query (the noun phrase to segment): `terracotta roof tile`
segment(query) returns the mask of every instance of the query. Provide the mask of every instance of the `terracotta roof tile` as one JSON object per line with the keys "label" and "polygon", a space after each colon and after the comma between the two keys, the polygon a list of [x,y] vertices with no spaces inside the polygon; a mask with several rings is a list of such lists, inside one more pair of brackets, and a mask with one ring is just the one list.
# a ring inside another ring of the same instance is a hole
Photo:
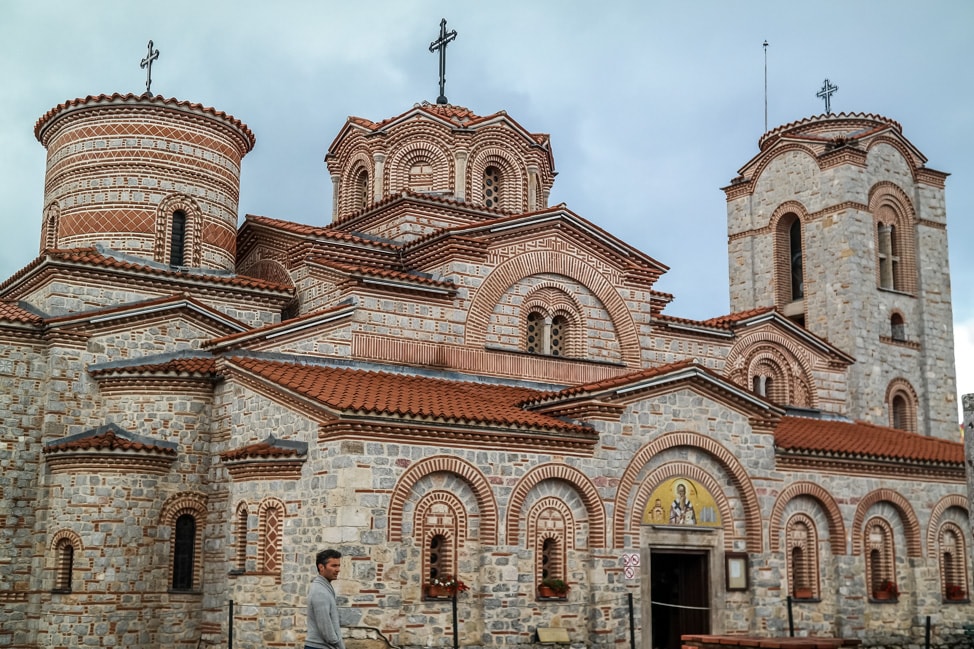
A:
{"label": "terracotta roof tile", "polygon": [[91,370],[90,374],[95,377],[111,375],[158,373],[209,376],[216,375],[216,360],[212,357],[204,356],[176,358],[160,362],[148,362],[140,364],[128,364],[119,366],[101,367]]}
{"label": "terracotta roof tile", "polygon": [[374,266],[354,265],[337,262],[321,257],[315,257],[308,260],[314,263],[345,272],[353,274],[417,283],[451,290],[456,289],[456,285],[451,281],[437,279],[425,273],[418,273],[395,270]]}
{"label": "terracotta roof tile", "polygon": [[272,459],[291,457],[295,458],[306,455],[308,446],[306,442],[293,442],[276,439],[273,435],[262,441],[225,452],[220,455],[222,461],[229,461],[251,459]]}
{"label": "terracotta roof tile", "polygon": [[49,111],[39,118],[35,125],[35,136],[40,141],[42,128],[54,117],[63,111],[83,105],[96,104],[112,105],[125,104],[161,104],[166,106],[177,107],[205,113],[229,122],[241,131],[249,142],[249,148],[252,149],[255,143],[255,136],[246,124],[226,113],[200,104],[159,96],[136,95],[132,93],[123,94],[114,93],[110,95],[102,94],[65,101]]}
{"label": "terracotta roof tile", "polygon": [[[678,362],[632,372],[590,383],[571,387],[555,392],[535,393],[530,400],[524,401],[523,405],[535,404],[545,402],[556,401],[563,398],[576,396],[588,393],[598,393],[684,369],[698,364],[694,359]],[[698,366],[703,371],[707,371],[702,366]]]}
{"label": "terracotta roof tile", "polygon": [[340,303],[288,319],[278,323],[272,323],[244,331],[204,341],[201,347],[210,348],[226,344],[241,339],[260,338],[262,334],[268,333],[278,330],[284,330],[305,321],[328,316],[328,314],[354,308],[356,303],[351,300],[344,300]]}
{"label": "terracotta roof tile", "polygon": [[954,442],[860,422],[849,422],[790,416],[785,416],[775,431],[775,443],[780,449],[861,458],[868,458],[964,465],[963,443]]}
{"label": "terracotta roof tile", "polygon": [[94,248],[48,249],[25,267],[18,271],[0,285],[0,291],[17,281],[48,260],[55,262],[76,263],[106,268],[125,270],[134,270],[150,274],[172,278],[191,278],[196,281],[240,287],[289,293],[293,292],[290,287],[277,283],[240,275],[219,275],[202,272],[198,273],[177,271],[115,257],[105,254]]}
{"label": "terracotta roof tile", "polygon": [[590,432],[588,428],[539,413],[523,410],[518,404],[529,399],[538,392],[528,388],[482,383],[455,381],[438,378],[316,365],[307,365],[245,357],[233,359],[235,364],[283,387],[337,410],[382,415],[396,415],[408,418],[481,425],[577,432]]}
{"label": "terracotta roof tile", "polygon": [[24,324],[41,324],[44,322],[43,318],[21,307],[13,301],[0,301],[0,320]]}
{"label": "terracotta roof tile", "polygon": [[702,324],[717,327],[729,329],[735,324],[753,317],[770,312],[775,311],[776,307],[761,307],[743,311],[724,315],[712,318],[702,321]]}
{"label": "terracotta roof tile", "polygon": [[[395,249],[399,247],[397,243],[372,237],[363,236],[330,227],[313,226],[264,216],[247,214],[246,218],[247,222],[289,232],[297,235],[355,243],[368,246],[373,246],[386,249]],[[372,209],[376,205],[372,205],[367,209]]]}
{"label": "terracotta roof tile", "polygon": [[122,429],[115,424],[108,424],[98,428],[47,443],[42,451],[46,454],[51,453],[77,451],[148,451],[175,456],[177,452],[175,444],[162,442],[128,432]]}

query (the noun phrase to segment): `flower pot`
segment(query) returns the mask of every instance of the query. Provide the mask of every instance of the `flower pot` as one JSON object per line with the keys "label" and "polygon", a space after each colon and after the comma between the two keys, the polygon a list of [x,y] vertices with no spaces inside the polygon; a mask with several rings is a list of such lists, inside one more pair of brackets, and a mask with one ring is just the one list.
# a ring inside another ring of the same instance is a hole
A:
{"label": "flower pot", "polygon": [[796,588],[794,592],[794,598],[799,599],[810,599],[814,596],[811,588]]}
{"label": "flower pot", "polygon": [[893,599],[891,592],[884,590],[878,590],[873,592],[873,599],[878,600],[884,601],[888,600]]}
{"label": "flower pot", "polygon": [[548,586],[542,585],[538,587],[538,594],[540,598],[545,599],[553,599],[558,598],[560,599],[565,597],[566,593],[557,591],[552,588]]}
{"label": "flower pot", "polygon": [[427,597],[435,599],[446,599],[454,597],[455,589],[451,588],[451,587],[428,584],[427,587]]}

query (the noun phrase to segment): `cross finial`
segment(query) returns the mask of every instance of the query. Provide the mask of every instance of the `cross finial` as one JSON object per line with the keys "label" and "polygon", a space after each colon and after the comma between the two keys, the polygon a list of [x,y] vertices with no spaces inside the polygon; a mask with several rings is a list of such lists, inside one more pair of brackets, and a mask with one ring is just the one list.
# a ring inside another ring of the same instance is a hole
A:
{"label": "cross finial", "polygon": [[158,59],[160,54],[159,50],[153,50],[153,40],[148,40],[148,51],[147,56],[142,59],[140,67],[147,70],[146,89],[146,93],[150,94],[151,78],[151,70],[152,62]]}
{"label": "cross finial", "polygon": [[822,89],[815,95],[819,98],[824,99],[825,103],[825,108],[826,114],[831,113],[830,106],[830,101],[831,95],[835,93],[839,88],[836,86],[832,85],[829,79],[825,79]]}
{"label": "cross finial", "polygon": [[448,101],[445,95],[445,82],[446,50],[447,44],[455,39],[458,33],[454,30],[447,32],[446,29],[447,21],[443,17],[440,24],[440,32],[438,40],[432,42],[428,48],[431,53],[439,49],[439,95],[436,101],[437,104],[447,104]]}

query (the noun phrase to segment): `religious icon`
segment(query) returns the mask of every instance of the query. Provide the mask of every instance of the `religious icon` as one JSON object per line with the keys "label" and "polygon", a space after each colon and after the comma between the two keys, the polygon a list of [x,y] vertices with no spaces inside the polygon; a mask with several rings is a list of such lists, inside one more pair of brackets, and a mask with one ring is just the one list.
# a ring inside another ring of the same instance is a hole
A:
{"label": "religious icon", "polygon": [[675,482],[675,497],[671,505],[670,511],[669,522],[672,525],[695,525],[697,521],[693,504],[688,497],[686,483],[682,481]]}

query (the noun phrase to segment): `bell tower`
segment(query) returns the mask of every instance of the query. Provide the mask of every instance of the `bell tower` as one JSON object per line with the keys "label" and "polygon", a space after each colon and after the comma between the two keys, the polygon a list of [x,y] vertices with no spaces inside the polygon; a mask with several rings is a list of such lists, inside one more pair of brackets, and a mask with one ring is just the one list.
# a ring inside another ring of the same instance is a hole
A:
{"label": "bell tower", "polygon": [[40,249],[89,247],[96,244],[173,267],[202,268],[232,272],[234,268],[241,159],[254,147],[254,136],[246,125],[223,112],[191,103],[149,95],[115,94],[76,99],[57,106],[38,120],[34,134],[48,152]]}
{"label": "bell tower", "polygon": [[847,413],[851,418],[937,437],[956,439],[956,389],[944,191],[947,174],[926,167],[926,158],[904,137],[899,123],[881,116],[861,114],[827,114],[782,126],[767,133],[759,140],[759,152],[724,190],[727,198],[731,310],[735,312],[770,306],[856,358],[849,375]]}

